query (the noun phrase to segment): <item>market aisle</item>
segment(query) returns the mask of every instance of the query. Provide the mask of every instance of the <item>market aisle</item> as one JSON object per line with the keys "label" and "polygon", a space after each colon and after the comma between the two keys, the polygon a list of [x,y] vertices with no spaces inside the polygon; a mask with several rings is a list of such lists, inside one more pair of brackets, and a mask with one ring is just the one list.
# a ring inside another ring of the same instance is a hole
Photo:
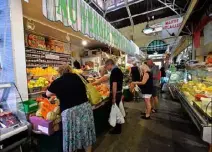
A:
{"label": "market aisle", "polygon": [[141,112],[144,108],[143,102],[135,103],[127,103],[124,105],[128,108],[127,110],[128,114],[127,117],[126,122],[123,128],[123,133],[120,135],[111,135],[107,134],[99,138],[95,147],[95,152],[158,152],[156,151],[165,152],[208,152],[208,145],[201,140],[197,130],[189,119],[182,111],[179,103],[172,101],[169,99],[160,99],[160,107],[158,113],[152,115],[152,120],[145,120],[141,119]]}

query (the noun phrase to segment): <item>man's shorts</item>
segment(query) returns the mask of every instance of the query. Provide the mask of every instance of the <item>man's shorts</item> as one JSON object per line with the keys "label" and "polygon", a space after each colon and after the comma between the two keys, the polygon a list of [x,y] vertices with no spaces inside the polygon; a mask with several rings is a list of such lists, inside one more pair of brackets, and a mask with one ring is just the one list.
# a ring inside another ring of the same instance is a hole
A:
{"label": "man's shorts", "polygon": [[157,86],[153,86],[152,96],[155,97],[157,97],[159,94],[159,87]]}

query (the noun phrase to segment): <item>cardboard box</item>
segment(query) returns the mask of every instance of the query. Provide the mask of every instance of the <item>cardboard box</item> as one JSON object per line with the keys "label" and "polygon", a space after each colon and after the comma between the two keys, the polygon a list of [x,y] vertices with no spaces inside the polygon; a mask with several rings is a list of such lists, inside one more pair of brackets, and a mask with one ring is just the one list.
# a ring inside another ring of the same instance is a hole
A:
{"label": "cardboard box", "polygon": [[30,119],[30,123],[32,124],[33,128],[35,131],[39,131],[43,133],[44,134],[48,135],[52,135],[52,134],[60,129],[60,123],[61,121],[58,122],[58,120],[56,124],[55,121],[52,121],[46,120],[40,117],[35,116],[31,116]]}

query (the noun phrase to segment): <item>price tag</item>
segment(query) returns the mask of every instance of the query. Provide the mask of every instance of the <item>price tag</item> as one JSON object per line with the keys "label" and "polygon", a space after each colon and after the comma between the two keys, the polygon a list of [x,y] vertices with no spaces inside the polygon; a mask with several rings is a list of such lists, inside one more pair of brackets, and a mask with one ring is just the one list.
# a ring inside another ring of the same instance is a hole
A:
{"label": "price tag", "polygon": [[56,55],[46,54],[45,57],[46,59],[50,59],[59,60],[60,58],[60,57]]}

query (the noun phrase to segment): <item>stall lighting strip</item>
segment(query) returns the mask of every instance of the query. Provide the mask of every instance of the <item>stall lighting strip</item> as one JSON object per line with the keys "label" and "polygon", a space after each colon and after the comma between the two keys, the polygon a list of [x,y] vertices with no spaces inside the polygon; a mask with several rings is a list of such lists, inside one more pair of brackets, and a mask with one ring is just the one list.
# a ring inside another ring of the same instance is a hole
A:
{"label": "stall lighting strip", "polygon": [[59,29],[56,28],[50,25],[43,23],[40,21],[29,17],[25,15],[23,15],[23,17],[29,20],[31,20],[35,22],[48,27],[61,32],[65,34],[67,34],[68,33],[68,35],[72,36],[81,40],[85,40],[81,37],[70,33],[66,32],[68,31],[66,31]]}

